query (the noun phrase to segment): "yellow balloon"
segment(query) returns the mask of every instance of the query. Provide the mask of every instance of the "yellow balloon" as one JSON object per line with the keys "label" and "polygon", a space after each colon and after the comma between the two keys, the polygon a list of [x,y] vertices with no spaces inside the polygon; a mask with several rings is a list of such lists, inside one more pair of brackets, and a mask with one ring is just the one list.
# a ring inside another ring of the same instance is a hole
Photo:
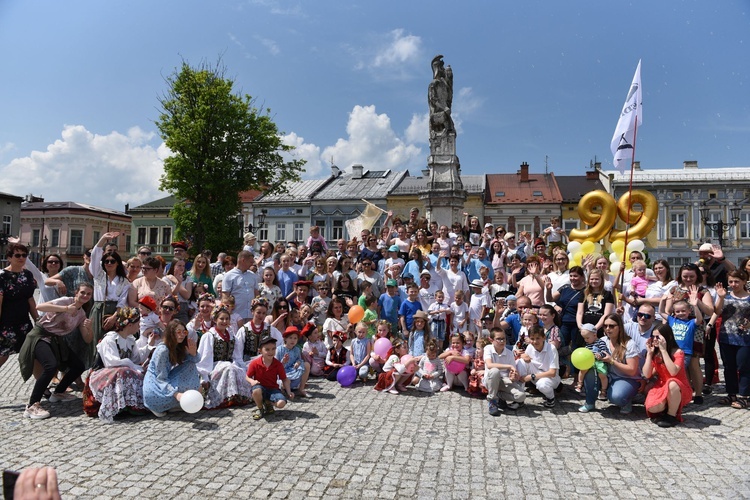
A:
{"label": "yellow balloon", "polygon": [[[646,238],[655,225],[658,213],[658,202],[655,197],[651,192],[644,190],[633,190],[630,196],[627,192],[621,196],[617,203],[617,211],[620,219],[631,226],[628,232],[628,239],[630,240]],[[609,237],[610,242],[614,243],[617,240],[625,240],[625,231],[619,230],[612,230]],[[636,204],[640,204],[643,210],[637,210],[632,207]],[[627,210],[630,204],[630,211]]]}
{"label": "yellow balloon", "polygon": [[[569,236],[570,240],[579,240],[577,241],[590,240],[597,241],[604,238],[611,230],[615,222],[617,215],[617,206],[613,197],[608,193],[602,190],[595,190],[584,195],[578,203],[578,210],[579,218],[587,225],[592,227],[585,229],[574,229],[570,231]],[[601,207],[601,213],[594,211],[595,207]]]}
{"label": "yellow balloon", "polygon": [[624,252],[625,248],[625,245],[623,240],[616,240],[611,242],[611,246],[612,252],[616,253],[618,256],[622,256]]}
{"label": "yellow balloon", "polygon": [[588,255],[595,251],[595,244],[591,241],[584,241],[581,246],[581,251],[584,255]]}
{"label": "yellow balloon", "polygon": [[573,260],[579,263],[578,264],[579,266],[584,256],[584,252],[580,251],[573,254]]}

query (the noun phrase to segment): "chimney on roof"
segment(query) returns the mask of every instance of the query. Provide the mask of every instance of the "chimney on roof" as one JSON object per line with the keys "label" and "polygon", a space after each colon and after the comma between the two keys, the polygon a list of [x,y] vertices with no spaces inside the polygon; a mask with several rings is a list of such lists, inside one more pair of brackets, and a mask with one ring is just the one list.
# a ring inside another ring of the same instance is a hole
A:
{"label": "chimney on roof", "polygon": [[363,172],[363,165],[359,164],[354,164],[356,165],[352,165],[352,178],[354,179],[358,179],[362,178]]}
{"label": "chimney on roof", "polygon": [[527,162],[523,162],[520,166],[520,169],[518,173],[520,174],[520,182],[529,182],[529,165]]}
{"label": "chimney on roof", "polygon": [[698,167],[698,161],[684,161],[683,163],[684,169],[697,169]]}
{"label": "chimney on roof", "polygon": [[635,161],[634,164],[634,170],[639,171],[641,171],[640,161]]}
{"label": "chimney on roof", "polygon": [[596,170],[587,170],[586,173],[586,179],[589,180],[598,180],[599,178],[599,172]]}
{"label": "chimney on roof", "polygon": [[332,165],[331,168],[331,172],[333,177],[338,177],[340,173],[340,170],[336,165]]}
{"label": "chimney on roof", "polygon": [[594,169],[597,170],[601,170],[601,162],[595,162],[594,165]]}

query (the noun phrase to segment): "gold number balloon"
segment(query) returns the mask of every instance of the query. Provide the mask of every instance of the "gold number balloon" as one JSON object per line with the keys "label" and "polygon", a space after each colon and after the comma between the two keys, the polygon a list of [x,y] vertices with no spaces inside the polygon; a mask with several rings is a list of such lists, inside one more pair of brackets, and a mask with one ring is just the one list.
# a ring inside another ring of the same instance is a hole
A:
{"label": "gold number balloon", "polygon": [[[613,197],[607,192],[600,190],[596,190],[588,193],[581,198],[578,205],[578,213],[581,220],[586,224],[593,227],[586,229],[575,229],[571,230],[569,236],[570,240],[581,241],[589,240],[596,241],[603,239],[611,230],[615,222],[617,215],[616,205]],[[595,207],[601,207],[601,214],[594,211]]]}
{"label": "gold number balloon", "polygon": [[[632,195],[628,193],[623,194],[619,199],[617,203],[617,211],[620,219],[631,226],[628,232],[628,240],[632,240],[641,239],[647,237],[655,225],[658,211],[658,203],[655,197],[651,192],[644,190],[633,190]],[[612,242],[625,239],[625,231],[613,229],[610,234],[609,239]],[[640,204],[643,210],[634,210],[632,205]],[[628,219],[628,205],[631,205]]]}

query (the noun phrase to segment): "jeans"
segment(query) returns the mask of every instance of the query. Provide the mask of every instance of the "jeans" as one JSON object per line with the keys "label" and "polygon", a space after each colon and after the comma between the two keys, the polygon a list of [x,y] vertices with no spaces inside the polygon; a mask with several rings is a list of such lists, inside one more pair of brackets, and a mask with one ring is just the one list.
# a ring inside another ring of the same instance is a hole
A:
{"label": "jeans", "polygon": [[732,395],[750,396],[750,346],[740,346],[732,345],[720,342],[720,351],[722,360],[724,367],[724,374],[727,394]]}
{"label": "jeans", "polygon": [[[607,396],[610,403],[620,407],[629,405],[637,393],[640,384],[636,379],[616,378],[610,375],[609,380],[609,386],[607,392]],[[595,369],[590,369],[586,374],[584,379],[585,399],[587,405],[594,405],[599,391],[599,379]]]}
{"label": "jeans", "polygon": [[[45,391],[58,371],[58,363],[50,344],[40,339],[36,344],[34,352],[34,357],[41,365],[44,371],[36,381],[29,400],[29,405],[33,405],[41,400]],[[67,362],[68,370],[60,382],[55,390],[56,393],[62,393],[84,372],[84,365],[71,350]]]}

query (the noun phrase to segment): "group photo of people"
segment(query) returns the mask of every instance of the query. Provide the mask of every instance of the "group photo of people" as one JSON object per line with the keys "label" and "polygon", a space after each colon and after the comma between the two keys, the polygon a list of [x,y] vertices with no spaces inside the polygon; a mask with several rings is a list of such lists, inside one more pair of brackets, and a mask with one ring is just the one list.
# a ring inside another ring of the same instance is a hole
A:
{"label": "group photo of people", "polygon": [[[683,420],[683,413],[713,394],[711,402],[742,410],[750,407],[750,256],[735,264],[726,259],[720,246],[706,243],[695,249],[695,261],[673,270],[665,259],[650,260],[647,249],[628,251],[618,273],[612,273],[611,259],[600,249],[571,260],[568,237],[556,217],[536,235],[523,230],[517,234],[467,213],[451,226],[427,221],[415,207],[403,219],[390,212],[378,229],[329,243],[313,225],[305,242],[260,242],[252,232],[244,234],[243,248],[228,255],[174,241],[168,261],[144,245],[131,254],[115,244],[119,233],[107,232],[84,256],[84,265],[67,266],[59,254],[46,255],[37,267],[29,259],[29,249],[15,240],[6,245],[7,267],[0,272],[0,367],[16,353],[23,381],[35,378],[23,415],[39,421],[55,415],[55,403],[78,402],[86,414],[108,423],[130,416],[152,415],[159,418],[194,405],[193,391],[200,394],[199,410],[247,406],[252,420],[264,419],[297,398],[315,398],[308,385],[314,380],[372,392],[374,398],[450,391],[485,400],[488,415],[495,416],[529,405],[555,409],[564,390],[566,401],[577,400],[578,412],[589,413],[615,405],[623,415],[640,405],[654,424],[670,428]],[[721,364],[724,385],[718,385]],[[190,406],[182,398],[190,392]]]}

